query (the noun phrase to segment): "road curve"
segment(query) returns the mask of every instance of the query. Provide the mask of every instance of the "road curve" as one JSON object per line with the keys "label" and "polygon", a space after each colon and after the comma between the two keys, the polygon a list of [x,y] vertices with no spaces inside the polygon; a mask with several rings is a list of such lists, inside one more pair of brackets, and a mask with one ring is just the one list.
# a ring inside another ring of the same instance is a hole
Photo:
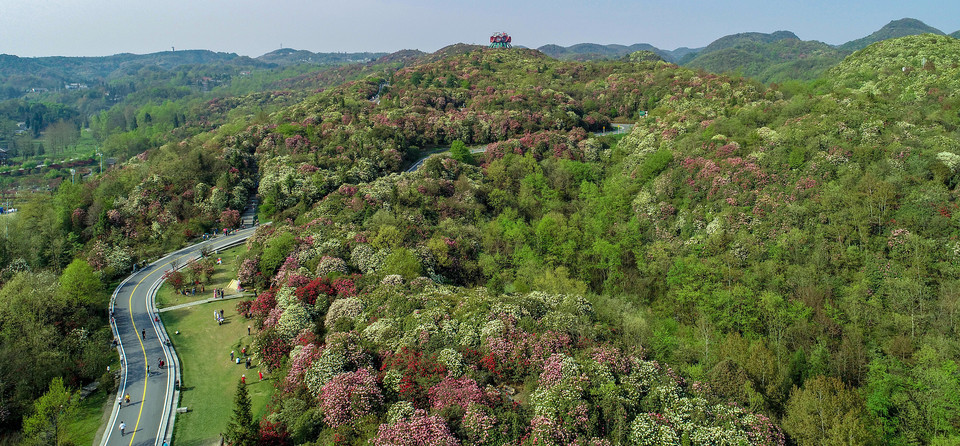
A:
{"label": "road curve", "polygon": [[[208,247],[211,251],[237,245],[252,235],[256,228],[248,228],[226,236],[221,236],[175,251],[127,277],[116,289],[111,300],[111,326],[118,341],[122,367],[121,382],[107,427],[102,436],[100,446],[170,445],[172,433],[172,422],[179,390],[174,386],[179,378],[179,361],[169,343],[169,339],[157,315],[155,294],[161,283],[163,274],[171,268],[184,266],[189,260],[199,257],[203,248]],[[162,358],[166,364],[165,369],[157,369],[157,358]],[[124,395],[130,395],[130,403],[116,404]],[[121,434],[119,425],[125,423],[125,432]]]}
{"label": "road curve", "polygon": [[[597,136],[604,136],[622,133],[629,133],[635,125],[633,124],[611,124],[611,130],[603,132],[594,132],[593,134]],[[449,151],[449,149],[445,150],[432,152],[419,159],[403,172],[412,172],[418,170],[429,157],[441,153],[445,153]],[[486,151],[487,145],[483,145],[475,148],[471,148],[470,152],[474,154],[479,153],[483,153]]]}

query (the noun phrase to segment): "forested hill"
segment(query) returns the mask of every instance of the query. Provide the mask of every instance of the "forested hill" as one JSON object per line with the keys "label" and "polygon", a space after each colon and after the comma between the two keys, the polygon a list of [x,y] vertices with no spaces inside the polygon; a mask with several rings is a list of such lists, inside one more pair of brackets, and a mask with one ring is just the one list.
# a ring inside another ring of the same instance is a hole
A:
{"label": "forested hill", "polygon": [[625,56],[637,51],[652,51],[665,60],[673,62],[679,58],[673,51],[663,50],[655,47],[649,44],[618,45],[614,44],[604,45],[588,43],[583,43],[565,47],[551,44],[539,47],[538,50],[551,57],[563,60],[577,60],[581,61],[605,59],[617,59]]}
{"label": "forested hill", "polygon": [[748,42],[755,43],[770,43],[786,39],[800,40],[795,34],[789,31],[775,31],[777,32],[766,34],[768,33],[749,32],[730,35],[722,37],[712,42],[706,47],[701,50],[698,54],[714,52],[744,44]]}
{"label": "forested hill", "polygon": [[315,65],[336,64],[368,62],[387,55],[387,53],[373,53],[369,52],[355,53],[316,53],[305,50],[298,50],[287,48],[281,48],[257,57],[256,59],[268,63],[272,63],[280,65],[315,64]]}
{"label": "forested hill", "polygon": [[247,64],[254,64],[254,60],[231,53],[223,53],[204,50],[180,50],[139,55],[127,53],[101,57],[45,57],[27,58],[10,55],[0,55],[0,84],[24,89],[33,88],[64,88],[65,83],[94,83],[134,73],[146,66],[155,66],[168,69],[183,65],[240,62]]}
{"label": "forested hill", "polygon": [[928,25],[917,19],[906,18],[892,21],[877,31],[866,37],[848,42],[838,47],[842,50],[851,51],[860,50],[873,43],[881,41],[901,37],[931,33],[929,34],[945,35],[942,31]]}
{"label": "forested hill", "polygon": [[828,69],[836,65],[847,55],[872,43],[899,37],[929,33],[943,35],[941,31],[915,19],[902,19],[891,22],[869,36],[836,47],[817,41],[802,41],[792,33],[781,31],[770,34],[756,33],[745,33],[722,37],[699,52],[689,54],[678,62],[682,65],[717,73],[734,72],[766,82],[781,82],[791,80],[810,80],[818,78]]}
{"label": "forested hill", "polygon": [[736,73],[765,82],[781,82],[791,80],[812,80],[818,78],[828,69],[836,65],[847,55],[872,43],[892,38],[929,33],[943,35],[941,31],[915,19],[894,20],[870,35],[838,46],[834,46],[815,40],[807,41],[801,40],[791,31],[779,31],[772,33],[747,32],[724,36],[699,49],[679,48],[673,51],[663,50],[647,44],[638,44],[629,46],[615,45],[580,44],[567,47],[548,44],[538,49],[546,54],[562,60],[585,60],[614,59],[638,50],[653,51],[667,61],[715,73]]}
{"label": "forested hill", "polygon": [[[950,443],[960,439],[958,352],[960,263],[957,185],[960,181],[958,41],[949,37],[925,35],[884,41],[851,56],[815,84],[768,87],[747,80],[700,74],[665,63],[576,63],[555,61],[528,50],[472,51],[395,72],[379,105],[365,100],[377,89],[378,78],[330,90],[277,115],[276,127],[258,125],[219,141],[225,151],[246,151],[259,161],[264,210],[278,221],[252,239],[239,277],[247,284],[272,288],[243,310],[264,327],[257,348],[287,386],[260,434],[322,444],[336,437],[355,443],[393,444],[406,436],[427,432],[431,441],[502,444],[524,440],[553,444],[600,442],[635,444],[726,441],[756,444],[851,444]],[[465,152],[430,160],[416,173],[394,174],[415,149],[457,141],[490,145],[473,163]],[[620,143],[587,135],[607,119],[629,117],[640,107],[650,112]],[[343,389],[357,389],[370,404],[354,405]]]}
{"label": "forested hill", "polygon": [[[924,35],[879,42],[850,56],[815,82],[768,86],[746,78],[703,73],[663,62],[567,62],[527,49],[493,50],[457,45],[430,57],[408,52],[383,59],[377,70],[350,72],[363,78],[317,89],[261,93],[205,103],[205,112],[219,120],[215,130],[192,133],[136,156],[121,167],[28,204],[0,239],[2,347],[15,359],[46,351],[56,368],[9,361],[4,377],[31,366],[31,380],[0,379],[8,431],[29,411],[29,402],[58,372],[80,383],[96,377],[107,357],[90,342],[69,343],[75,327],[88,325],[98,301],[43,300],[57,285],[81,295],[40,268],[62,269],[76,255],[77,271],[115,277],[135,260],[153,257],[209,229],[231,225],[253,192],[261,196],[261,221],[273,220],[249,240],[238,274],[245,286],[260,288],[258,299],[238,306],[261,329],[253,348],[277,380],[277,399],[257,427],[265,444],[770,444],[951,444],[959,441],[960,349],[960,134],[960,41],[944,36]],[[616,120],[637,123],[623,138],[593,136]],[[425,152],[453,146],[450,155],[433,156],[416,172],[401,173]],[[49,311],[17,312],[19,303],[54,305]],[[47,315],[64,313],[70,324],[51,325]]]}
{"label": "forested hill", "polygon": [[800,40],[791,33],[782,32],[771,34],[753,33],[733,36],[729,39],[721,39],[695,55],[688,55],[686,60],[680,62],[685,66],[717,73],[729,73],[736,72],[766,82],[781,82],[794,79],[810,80],[819,77],[824,71],[840,62],[848,54],[821,42]]}

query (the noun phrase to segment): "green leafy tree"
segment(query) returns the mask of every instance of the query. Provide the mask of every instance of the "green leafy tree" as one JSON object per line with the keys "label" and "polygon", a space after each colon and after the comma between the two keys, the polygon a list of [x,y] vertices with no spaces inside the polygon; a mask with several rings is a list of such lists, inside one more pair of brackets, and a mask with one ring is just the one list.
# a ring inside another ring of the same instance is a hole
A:
{"label": "green leafy tree", "polygon": [[401,248],[394,251],[388,255],[384,263],[386,274],[397,274],[402,276],[407,280],[412,280],[420,275],[422,269],[420,263],[415,254],[415,253],[406,248]]}
{"label": "green leafy tree", "polygon": [[65,388],[62,377],[57,377],[52,380],[48,391],[34,402],[32,415],[23,420],[23,443],[27,445],[60,445],[69,443],[64,439],[67,424],[75,416],[79,392],[70,392]]}
{"label": "green leafy tree", "polygon": [[60,289],[67,297],[69,302],[77,304],[91,305],[97,303],[100,297],[103,286],[98,276],[89,263],[81,259],[75,259],[66,268],[60,278]]}
{"label": "green leafy tree", "polygon": [[474,159],[473,155],[469,150],[464,142],[460,140],[455,140],[451,145],[450,153],[452,158],[460,162],[470,164],[474,164]]}
{"label": "green leafy tree", "polygon": [[831,377],[819,376],[807,381],[802,388],[794,388],[786,407],[786,414],[783,421],[783,428],[800,446],[813,445],[860,445],[873,444],[875,440],[870,431],[864,404],[856,390],[849,387],[838,379]]}
{"label": "green leafy tree", "polygon": [[235,446],[253,446],[257,444],[257,426],[253,421],[251,405],[251,401],[245,384],[241,381],[238,384],[235,400],[235,404],[234,413],[228,426],[225,435],[228,442]]}

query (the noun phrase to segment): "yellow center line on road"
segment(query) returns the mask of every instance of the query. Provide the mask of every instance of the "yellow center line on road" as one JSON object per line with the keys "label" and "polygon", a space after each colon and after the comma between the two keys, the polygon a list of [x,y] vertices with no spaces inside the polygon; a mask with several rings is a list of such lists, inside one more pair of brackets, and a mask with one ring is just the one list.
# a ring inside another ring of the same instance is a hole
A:
{"label": "yellow center line on road", "polygon": [[[131,291],[130,298],[128,302],[128,311],[130,315],[130,319],[134,329],[134,334],[137,334],[137,327],[133,317],[132,308],[132,300],[138,287],[149,277],[155,273],[163,270],[168,265],[177,262],[184,257],[193,255],[193,252],[182,255],[165,263],[149,273],[135,285],[133,290]],[[141,419],[146,397],[147,381],[149,374],[147,371],[148,363],[142,335],[138,339],[142,350],[145,363],[143,393],[138,414],[137,420],[133,429],[131,439],[129,444],[132,446],[138,429],[139,423]],[[229,236],[223,240],[228,240]],[[207,241],[212,242],[212,239]],[[129,363],[126,365],[129,367]]]}
{"label": "yellow center line on road", "polygon": [[[131,436],[130,445],[132,446],[138,429],[146,399],[147,383],[149,373],[147,372],[148,362],[142,336],[138,337],[145,362],[143,392],[137,419]],[[161,265],[149,273],[135,285],[133,290],[131,291],[130,298],[128,302],[128,311],[130,314],[130,319],[134,329],[134,333],[136,336],[137,328],[132,311],[132,300],[138,287],[154,273],[162,271],[167,266],[190,254],[184,254]],[[129,367],[129,363],[126,365]]]}

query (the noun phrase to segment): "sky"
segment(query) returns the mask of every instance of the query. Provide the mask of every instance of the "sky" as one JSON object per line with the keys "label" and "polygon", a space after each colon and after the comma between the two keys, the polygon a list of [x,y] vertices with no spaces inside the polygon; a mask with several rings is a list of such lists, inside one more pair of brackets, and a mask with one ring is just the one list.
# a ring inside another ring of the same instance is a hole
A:
{"label": "sky", "polygon": [[514,44],[534,48],[551,43],[566,46],[577,43],[623,44],[648,43],[668,51],[680,47],[701,47],[724,35],[745,32],[793,31],[802,39],[839,44],[868,35],[890,21],[906,17],[916,18],[949,34],[960,29],[960,2],[937,0],[856,0],[852,1],[722,0],[701,1],[553,0],[507,1],[425,0],[419,1],[355,0],[0,0],[0,53],[22,56],[101,56],[127,52],[140,54],[179,49],[206,49],[255,57],[281,47],[323,52],[391,52],[406,48],[430,52],[457,42],[487,44],[491,33],[502,30],[512,35]]}

